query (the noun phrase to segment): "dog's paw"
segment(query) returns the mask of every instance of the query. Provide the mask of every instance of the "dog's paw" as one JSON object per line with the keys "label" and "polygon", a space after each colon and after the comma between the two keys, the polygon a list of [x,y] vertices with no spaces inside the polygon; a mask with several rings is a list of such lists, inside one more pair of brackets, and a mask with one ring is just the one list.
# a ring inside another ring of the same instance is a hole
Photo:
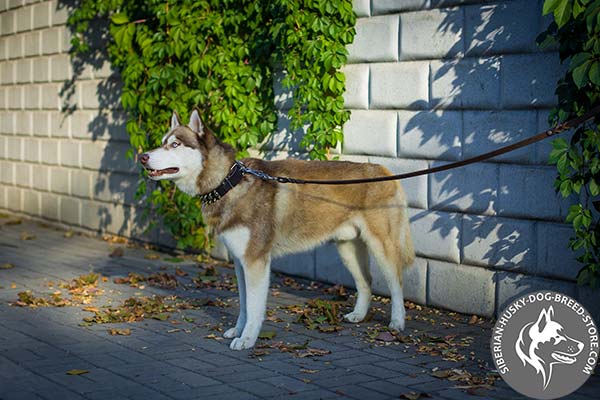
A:
{"label": "dog's paw", "polygon": [[230,349],[235,350],[240,350],[249,349],[253,347],[256,341],[256,339],[254,339],[247,337],[234,338],[230,345]]}
{"label": "dog's paw", "polygon": [[404,318],[400,319],[392,319],[389,325],[389,328],[395,330],[403,331],[405,327],[405,322]]}
{"label": "dog's paw", "polygon": [[241,333],[236,327],[233,327],[224,332],[223,337],[228,339],[232,338],[239,337]]}
{"label": "dog's paw", "polygon": [[345,319],[350,322],[355,323],[362,322],[360,321],[364,320],[365,316],[364,314],[353,311],[354,312],[349,313],[345,315],[344,316]]}

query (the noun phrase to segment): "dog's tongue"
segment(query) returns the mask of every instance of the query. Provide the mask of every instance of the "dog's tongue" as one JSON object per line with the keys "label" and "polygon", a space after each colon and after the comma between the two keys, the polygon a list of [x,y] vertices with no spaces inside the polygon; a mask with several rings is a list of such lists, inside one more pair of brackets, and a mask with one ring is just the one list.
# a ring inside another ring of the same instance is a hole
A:
{"label": "dog's tongue", "polygon": [[157,170],[151,170],[149,173],[150,176],[160,176],[164,174],[172,174],[178,172],[179,169],[177,168],[165,168],[167,169]]}

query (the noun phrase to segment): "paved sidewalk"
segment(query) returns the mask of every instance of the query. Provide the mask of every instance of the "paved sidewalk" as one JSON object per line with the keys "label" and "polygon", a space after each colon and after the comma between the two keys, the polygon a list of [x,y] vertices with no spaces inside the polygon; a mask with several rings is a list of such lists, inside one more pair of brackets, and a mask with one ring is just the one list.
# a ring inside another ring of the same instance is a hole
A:
{"label": "paved sidewalk", "polygon": [[[194,256],[177,257],[108,238],[101,240],[50,228],[38,223],[2,216],[0,223],[0,399],[247,399],[288,397],[292,399],[358,399],[419,398],[448,399],[521,398],[493,373],[488,348],[491,324],[488,320],[408,304],[407,331],[396,335],[385,330],[389,305],[386,298],[376,298],[371,321],[358,325],[338,321],[339,316],[351,309],[355,297],[340,288],[279,275],[273,275],[268,316],[256,349],[237,352],[229,349],[229,340],[221,339],[222,331],[234,323],[238,307],[232,268],[228,266],[197,262]],[[594,375],[572,398],[585,399],[599,398],[600,378]]]}

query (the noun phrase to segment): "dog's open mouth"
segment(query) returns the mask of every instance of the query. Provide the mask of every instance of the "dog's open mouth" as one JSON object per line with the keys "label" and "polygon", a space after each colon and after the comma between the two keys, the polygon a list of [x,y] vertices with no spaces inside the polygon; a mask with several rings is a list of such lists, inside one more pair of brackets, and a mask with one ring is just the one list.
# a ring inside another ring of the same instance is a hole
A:
{"label": "dog's open mouth", "polygon": [[158,170],[146,168],[146,169],[151,177],[161,176],[167,174],[174,174],[178,172],[180,168],[175,167],[171,167],[171,168],[162,169]]}
{"label": "dog's open mouth", "polygon": [[572,364],[576,362],[575,358],[562,352],[552,352],[552,357],[556,360],[562,363],[568,364]]}

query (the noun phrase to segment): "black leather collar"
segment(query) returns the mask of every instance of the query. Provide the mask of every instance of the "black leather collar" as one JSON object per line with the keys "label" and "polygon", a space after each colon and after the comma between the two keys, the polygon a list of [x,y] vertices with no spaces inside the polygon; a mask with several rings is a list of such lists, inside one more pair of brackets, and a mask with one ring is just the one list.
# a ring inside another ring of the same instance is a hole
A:
{"label": "black leather collar", "polygon": [[242,179],[246,172],[246,170],[241,162],[236,161],[230,170],[228,174],[221,183],[218,187],[207,193],[199,195],[201,201],[203,205],[211,204],[217,201],[223,197],[228,192],[236,186]]}

